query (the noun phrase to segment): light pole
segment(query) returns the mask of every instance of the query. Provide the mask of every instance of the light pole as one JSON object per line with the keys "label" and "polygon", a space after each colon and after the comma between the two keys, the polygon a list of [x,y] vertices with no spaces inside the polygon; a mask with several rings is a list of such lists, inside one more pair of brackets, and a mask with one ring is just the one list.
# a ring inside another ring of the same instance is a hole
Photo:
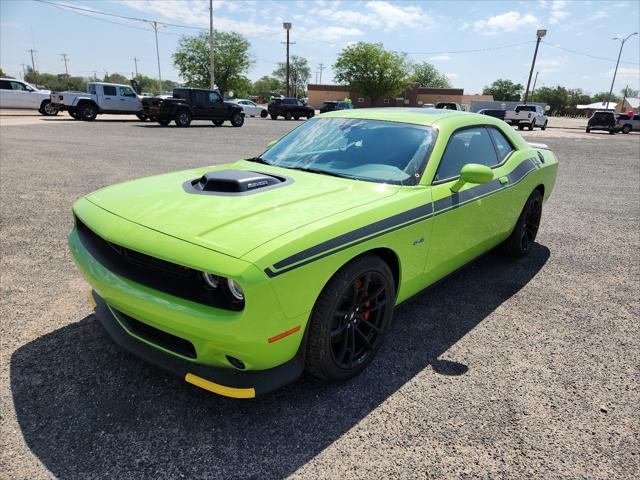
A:
{"label": "light pole", "polygon": [[159,50],[158,41],[158,28],[162,28],[164,25],[160,24],[156,21],[149,21],[154,30],[155,34],[156,50],[157,54],[158,74],[158,82],[159,94],[162,94],[162,86],[160,62]]}
{"label": "light pole", "polygon": [[533,86],[531,92],[531,98],[533,99],[536,86],[537,82],[537,80],[539,72],[537,70],[536,73],[534,80]]}
{"label": "light pole", "polygon": [[284,22],[283,27],[286,31],[286,88],[285,92],[287,97],[291,96],[290,95],[290,73],[289,54],[289,50],[290,38],[289,34],[292,24],[288,22]]}
{"label": "light pole", "polygon": [[209,4],[210,22],[210,73],[210,88],[212,91],[215,87],[214,60],[214,40],[213,17],[213,5],[212,0],[210,0]]}
{"label": "light pole", "polygon": [[614,85],[618,67],[621,56],[622,50],[626,41],[632,36],[638,34],[638,32],[633,32],[635,33],[630,34],[626,37],[624,39],[619,36],[612,38],[615,40],[620,40],[621,44],[617,61],[610,90],[608,96],[605,110],[608,110]]}
{"label": "light pole", "polygon": [[546,36],[547,30],[545,29],[539,29],[536,33],[537,38],[536,45],[529,75],[527,85],[525,92],[524,102],[525,106],[527,104],[529,89],[537,55],[538,50],[542,37]]}

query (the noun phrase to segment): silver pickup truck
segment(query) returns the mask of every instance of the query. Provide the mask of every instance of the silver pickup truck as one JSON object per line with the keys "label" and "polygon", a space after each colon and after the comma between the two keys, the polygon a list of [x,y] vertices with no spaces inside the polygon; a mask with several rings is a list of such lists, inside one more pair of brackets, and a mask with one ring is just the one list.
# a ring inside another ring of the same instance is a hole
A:
{"label": "silver pickup truck", "polygon": [[513,111],[506,111],[504,121],[512,125],[517,125],[519,130],[523,130],[526,126],[530,131],[535,127],[539,127],[543,130],[547,128],[548,120],[545,111],[540,105],[517,105]]}
{"label": "silver pickup truck", "polygon": [[94,82],[87,84],[87,92],[58,92],[51,94],[51,103],[60,110],[66,110],[73,118],[92,122],[99,114],[135,114],[141,120],[146,120],[147,118],[142,111],[143,107],[141,99],[131,87],[127,85]]}

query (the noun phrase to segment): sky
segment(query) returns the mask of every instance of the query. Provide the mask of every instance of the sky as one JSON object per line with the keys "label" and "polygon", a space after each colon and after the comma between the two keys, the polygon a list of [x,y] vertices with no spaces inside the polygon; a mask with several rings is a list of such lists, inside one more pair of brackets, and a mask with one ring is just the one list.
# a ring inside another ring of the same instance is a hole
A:
{"label": "sky", "polygon": [[[608,91],[620,45],[613,37],[638,31],[640,24],[640,0],[570,1],[559,0],[503,1],[281,0],[214,0],[214,26],[223,31],[238,31],[250,40],[253,64],[247,75],[252,80],[270,74],[285,57],[283,22],[291,22],[291,53],[307,58],[312,69],[311,83],[316,83],[319,65],[323,63],[322,83],[334,83],[331,66],[343,48],[357,41],[382,42],[387,49],[404,52],[415,62],[429,61],[448,76],[453,86],[465,89],[465,93],[478,93],[497,78],[505,78],[526,85],[538,27],[549,30],[540,47],[535,70],[539,72],[537,86],[562,86],[582,89],[588,93]],[[36,68],[41,72],[64,73],[63,52],[68,56],[69,74],[87,77],[117,72],[130,77],[134,69],[134,58],[138,58],[138,72],[156,78],[158,74],[154,33],[149,23],[68,10],[33,0],[0,0],[0,67],[9,75],[19,78],[24,64],[31,64],[29,49],[34,49]],[[125,16],[185,26],[162,26],[158,34],[162,79],[181,80],[171,58],[182,35],[192,35],[209,26],[209,0],[50,0],[56,3]],[[635,35],[625,43],[614,91],[618,92],[627,85],[635,89],[640,88],[640,35]]]}

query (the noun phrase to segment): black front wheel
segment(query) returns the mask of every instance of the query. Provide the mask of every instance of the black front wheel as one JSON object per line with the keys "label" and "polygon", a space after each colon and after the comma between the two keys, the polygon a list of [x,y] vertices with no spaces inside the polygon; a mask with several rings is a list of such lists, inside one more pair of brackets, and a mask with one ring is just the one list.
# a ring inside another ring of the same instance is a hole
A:
{"label": "black front wheel", "polygon": [[272,120],[276,120],[277,119],[277,115],[274,114],[270,114],[270,117]]}
{"label": "black front wheel", "polygon": [[541,130],[544,130],[542,131],[546,130],[547,126],[547,123],[549,122],[545,122],[541,128]]}
{"label": "black front wheel", "polygon": [[138,113],[136,115],[138,119],[142,121],[146,121],[150,119],[149,118],[146,114]]}
{"label": "black front wheel", "polygon": [[170,120],[162,119],[164,120],[158,120],[158,123],[162,126],[168,126],[170,122]]}
{"label": "black front wheel", "polygon": [[286,112],[284,116],[284,119],[288,121],[291,120],[292,116],[293,115],[289,112]]}
{"label": "black front wheel", "polygon": [[511,234],[504,244],[507,254],[516,258],[521,257],[527,254],[536,237],[539,227],[541,219],[543,198],[541,192],[536,188],[529,197],[519,217],[515,227]]}
{"label": "black front wheel", "polygon": [[68,114],[75,120],[77,120],[79,119],[79,115],[77,111],[75,110],[68,110]]}
{"label": "black front wheel", "polygon": [[310,320],[307,348],[306,369],[315,376],[328,381],[342,381],[353,377],[359,373],[373,360],[385,337],[391,322],[395,297],[395,291],[393,275],[387,263],[376,255],[366,255],[351,262],[338,271],[325,287],[316,302]]}
{"label": "black front wheel", "polygon": [[96,106],[92,104],[86,104],[81,106],[80,106],[78,111],[78,115],[81,120],[88,121],[93,121],[97,118],[98,111]]}
{"label": "black front wheel", "polygon": [[262,118],[266,118],[268,115],[268,114],[267,110],[262,110],[260,114],[261,119]]}
{"label": "black front wheel", "polygon": [[241,127],[244,123],[244,116],[241,112],[237,112],[235,113],[234,113],[231,119],[231,123],[233,127]]}
{"label": "black front wheel", "polygon": [[183,109],[179,111],[178,112],[175,119],[176,126],[184,128],[189,126],[192,120],[192,118],[191,114],[188,110],[184,109]]}

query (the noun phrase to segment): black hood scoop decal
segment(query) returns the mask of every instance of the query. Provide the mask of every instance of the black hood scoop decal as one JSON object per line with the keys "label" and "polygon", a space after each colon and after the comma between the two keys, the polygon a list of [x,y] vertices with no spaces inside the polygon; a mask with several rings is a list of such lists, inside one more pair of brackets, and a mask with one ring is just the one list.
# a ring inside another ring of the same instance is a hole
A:
{"label": "black hood scoop decal", "polygon": [[199,178],[183,183],[183,187],[187,193],[229,196],[248,195],[283,186],[293,182],[292,178],[259,172],[243,170],[216,170],[206,173]]}

